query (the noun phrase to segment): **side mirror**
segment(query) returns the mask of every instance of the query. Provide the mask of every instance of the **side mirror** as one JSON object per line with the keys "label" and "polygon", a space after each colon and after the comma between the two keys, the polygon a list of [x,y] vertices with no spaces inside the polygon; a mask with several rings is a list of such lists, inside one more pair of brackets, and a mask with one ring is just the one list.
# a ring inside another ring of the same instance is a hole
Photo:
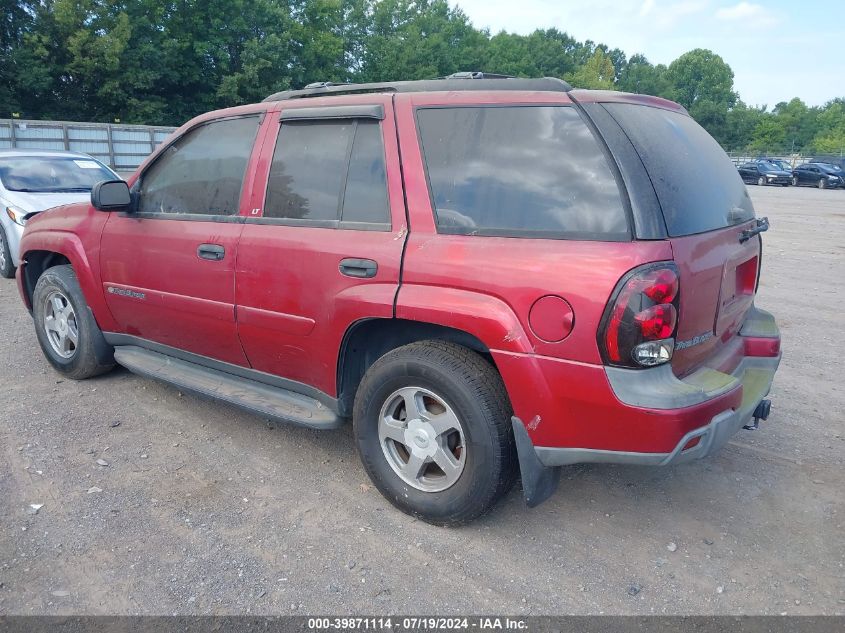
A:
{"label": "side mirror", "polygon": [[96,183],[91,190],[91,204],[98,210],[110,211],[128,207],[131,202],[131,197],[128,185],[124,180],[111,180]]}

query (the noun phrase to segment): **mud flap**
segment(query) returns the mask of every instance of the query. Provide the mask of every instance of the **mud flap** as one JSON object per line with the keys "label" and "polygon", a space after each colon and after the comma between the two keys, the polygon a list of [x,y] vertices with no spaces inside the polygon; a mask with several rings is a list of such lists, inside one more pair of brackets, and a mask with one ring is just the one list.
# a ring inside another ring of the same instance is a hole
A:
{"label": "mud flap", "polygon": [[560,467],[546,467],[540,461],[534,449],[533,444],[523,423],[519,418],[514,416],[512,420],[513,431],[518,455],[524,498],[528,507],[534,507],[546,500],[555,492],[559,484],[560,472]]}

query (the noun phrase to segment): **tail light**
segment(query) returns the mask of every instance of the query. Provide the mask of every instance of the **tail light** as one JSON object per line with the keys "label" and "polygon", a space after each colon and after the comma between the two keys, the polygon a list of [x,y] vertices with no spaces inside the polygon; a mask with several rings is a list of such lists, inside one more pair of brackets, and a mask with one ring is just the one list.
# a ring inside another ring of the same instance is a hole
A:
{"label": "tail light", "polygon": [[625,367],[650,367],[670,361],[673,355],[678,317],[679,295],[679,278],[676,266],[670,262],[662,262],[639,267],[626,274],[617,285],[606,308],[599,330],[598,341],[605,363]]}

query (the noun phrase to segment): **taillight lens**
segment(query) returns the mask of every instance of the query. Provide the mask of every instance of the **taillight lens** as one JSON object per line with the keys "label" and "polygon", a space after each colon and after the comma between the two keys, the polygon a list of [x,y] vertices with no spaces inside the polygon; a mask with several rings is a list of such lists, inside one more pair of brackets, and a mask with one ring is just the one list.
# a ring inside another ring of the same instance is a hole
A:
{"label": "taillight lens", "polygon": [[679,279],[677,269],[672,262],[662,262],[657,264],[649,264],[629,272],[618,284],[605,311],[599,334],[599,343],[605,362],[613,365],[629,367],[649,367],[670,361],[674,350],[674,338],[677,327],[679,298]]}

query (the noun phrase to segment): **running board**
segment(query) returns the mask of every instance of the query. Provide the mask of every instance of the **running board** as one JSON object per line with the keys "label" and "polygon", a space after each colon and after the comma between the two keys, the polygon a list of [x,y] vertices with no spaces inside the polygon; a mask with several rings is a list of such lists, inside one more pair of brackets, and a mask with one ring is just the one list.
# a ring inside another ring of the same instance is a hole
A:
{"label": "running board", "polygon": [[181,389],[228,403],[255,414],[283,422],[316,429],[332,429],[343,425],[345,421],[319,401],[304,395],[237,376],[135,346],[120,346],[115,348],[114,357],[115,361],[134,373],[168,383]]}

